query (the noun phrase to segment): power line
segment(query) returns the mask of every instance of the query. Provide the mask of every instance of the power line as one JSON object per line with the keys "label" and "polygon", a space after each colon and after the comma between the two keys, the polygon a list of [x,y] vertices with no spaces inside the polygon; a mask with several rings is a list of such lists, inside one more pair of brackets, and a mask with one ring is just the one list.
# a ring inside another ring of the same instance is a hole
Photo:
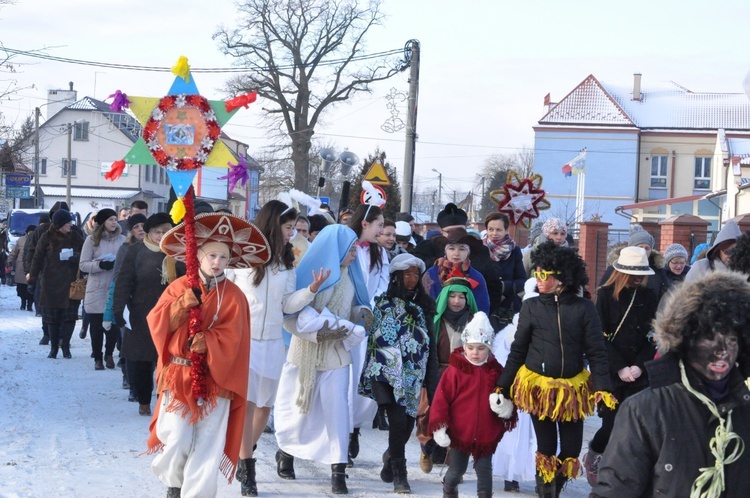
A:
{"label": "power line", "polygon": [[[156,66],[133,65],[60,57],[33,51],[26,51],[2,46],[1,50],[12,55],[24,56],[57,62],[95,67],[139,71],[164,72],[171,72],[171,67]],[[278,65],[271,67],[254,66],[253,68],[245,67],[209,67],[203,68],[191,67],[190,72],[195,73],[240,73],[252,70],[260,71],[285,70],[309,66],[309,64],[290,64],[288,65]],[[326,66],[355,61],[360,61],[390,56],[404,53],[402,48],[380,52],[360,55],[317,62],[315,66]]]}

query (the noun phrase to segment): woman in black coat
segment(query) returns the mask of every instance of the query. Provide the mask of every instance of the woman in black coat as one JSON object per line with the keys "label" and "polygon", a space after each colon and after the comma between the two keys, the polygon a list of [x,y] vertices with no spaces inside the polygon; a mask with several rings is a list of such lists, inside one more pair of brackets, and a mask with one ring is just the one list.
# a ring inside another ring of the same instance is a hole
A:
{"label": "woman in black coat", "polygon": [[[498,381],[501,396],[510,398],[518,408],[530,414],[537,438],[536,466],[537,470],[537,489],[540,497],[556,497],[567,480],[578,476],[580,472],[579,456],[582,445],[584,417],[592,414],[597,400],[602,399],[613,408],[606,347],[598,314],[592,302],[578,295],[578,291],[588,282],[584,263],[575,249],[556,245],[554,241],[547,241],[534,249],[531,255],[539,296],[523,301],[516,334],[503,372]],[[591,375],[585,367],[584,354],[590,363]],[[558,434],[561,448],[558,453]]]}
{"label": "woman in black coat", "polygon": [[[655,347],[649,338],[651,323],[657,311],[657,300],[653,291],[647,287],[647,278],[655,273],[649,266],[648,258],[644,249],[639,247],[627,247],[622,249],[618,260],[613,264],[614,270],[607,282],[598,290],[596,306],[600,316],[606,341],[610,374],[614,388],[613,393],[619,402],[648,387],[648,378],[644,362],[652,360],[656,352]],[[609,440],[617,410],[601,410],[602,425],[589,444],[589,452],[584,456],[583,461],[590,485],[596,483],[598,464]]]}
{"label": "woman in black coat", "polygon": [[158,355],[153,342],[146,318],[170,282],[186,273],[184,264],[175,262],[161,251],[159,244],[163,236],[172,226],[169,216],[164,213],[157,213],[148,218],[144,226],[145,236],[143,240],[127,247],[127,250],[115,282],[113,306],[114,323],[118,327],[123,327],[125,323],[123,315],[125,306],[128,306],[131,329],[126,331],[123,335],[122,355],[126,360],[129,382],[139,402],[139,414],[144,415],[151,415],[150,405],[153,388],[153,374]]}
{"label": "woman in black coat", "polygon": [[[42,308],[42,320],[47,324],[50,338],[50,349],[49,358],[56,358],[60,346],[63,351],[63,358],[71,358],[70,341],[78,315],[79,301],[69,300],[70,285],[77,277],[81,250],[83,245],[83,239],[78,231],[72,229],[73,217],[69,211],[60,208],[53,214],[51,226],[40,238],[35,249],[28,280],[30,286],[41,284],[40,304]],[[41,273],[41,283],[37,281]]]}

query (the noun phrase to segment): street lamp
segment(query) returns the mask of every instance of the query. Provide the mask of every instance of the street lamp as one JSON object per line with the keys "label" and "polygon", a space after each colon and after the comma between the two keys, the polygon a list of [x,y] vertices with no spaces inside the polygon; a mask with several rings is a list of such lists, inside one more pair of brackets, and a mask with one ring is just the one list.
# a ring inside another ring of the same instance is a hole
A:
{"label": "street lamp", "polygon": [[442,203],[441,205],[442,199],[442,174],[434,168],[431,170],[439,175],[439,181],[438,198],[437,203],[438,201],[438,207],[442,209]]}

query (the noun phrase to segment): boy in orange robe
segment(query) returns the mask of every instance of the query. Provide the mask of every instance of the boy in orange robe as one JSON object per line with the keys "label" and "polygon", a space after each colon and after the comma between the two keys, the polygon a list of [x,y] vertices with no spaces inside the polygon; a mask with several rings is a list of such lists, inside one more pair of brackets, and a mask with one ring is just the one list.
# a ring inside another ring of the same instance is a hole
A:
{"label": "boy in orange robe", "polygon": [[[169,487],[167,497],[199,497],[216,496],[218,470],[230,481],[236,468],[245,412],[250,346],[249,309],[247,300],[239,288],[225,278],[224,268],[245,268],[261,263],[268,254],[267,244],[261,233],[251,224],[239,218],[221,213],[207,213],[196,216],[196,228],[200,281],[200,288],[191,288],[186,276],[175,280],[165,291],[148,317],[148,322],[159,357],[157,368],[157,388],[159,399],[151,424],[147,453],[158,453],[152,463],[152,469],[160,480]],[[190,352],[205,353],[208,370],[205,379],[207,398],[199,402],[193,395]],[[162,251],[178,260],[185,260],[184,223],[165,234],[161,243]],[[190,340],[189,311],[196,306],[201,306],[201,331]]]}

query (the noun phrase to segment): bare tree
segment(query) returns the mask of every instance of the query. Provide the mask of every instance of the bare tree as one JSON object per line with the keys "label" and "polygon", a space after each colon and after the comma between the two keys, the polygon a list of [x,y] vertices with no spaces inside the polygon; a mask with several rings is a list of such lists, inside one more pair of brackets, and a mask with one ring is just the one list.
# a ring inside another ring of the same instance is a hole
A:
{"label": "bare tree", "polygon": [[291,159],[294,165],[294,187],[301,190],[308,190],[310,170],[308,165],[314,130],[325,110],[334,104],[345,101],[358,92],[371,92],[371,83],[389,78],[406,67],[394,69],[393,64],[386,64],[382,57],[375,59],[364,57],[364,38],[371,28],[382,23],[379,0],[371,0],[362,6],[355,0],[244,0],[238,5],[239,15],[237,28],[221,27],[214,36],[223,52],[237,59],[237,64],[246,67],[248,72],[229,81],[228,88],[231,92],[257,91],[259,95],[274,105],[264,108],[272,123],[287,135],[286,140],[291,141]]}
{"label": "bare tree", "polygon": [[509,171],[515,171],[520,178],[528,178],[533,172],[534,153],[532,148],[524,147],[511,154],[495,154],[489,157],[484,161],[482,170],[477,176],[477,181],[481,182],[483,178],[484,191],[480,193],[481,197],[479,215],[479,220],[483,219],[490,212],[496,209],[496,204],[490,200],[490,193],[494,190],[501,190],[507,181]]}

